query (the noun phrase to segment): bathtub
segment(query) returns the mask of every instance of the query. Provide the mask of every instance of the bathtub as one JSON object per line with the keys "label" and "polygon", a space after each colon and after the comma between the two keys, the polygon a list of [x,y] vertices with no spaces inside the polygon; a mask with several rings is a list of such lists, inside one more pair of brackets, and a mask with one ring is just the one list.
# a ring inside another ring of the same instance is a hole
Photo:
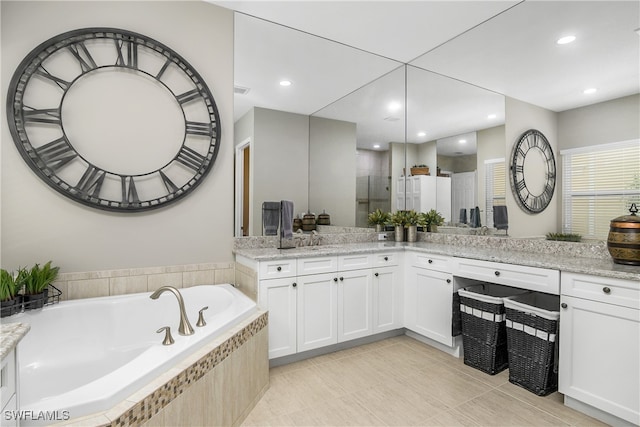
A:
{"label": "bathtub", "polygon": [[[151,292],[146,293],[68,301],[15,316],[16,321],[30,323],[31,329],[19,345],[20,378],[20,410],[32,414],[45,414],[58,420],[78,417],[107,410],[132,394],[189,355],[258,311],[255,302],[230,285],[203,285],[180,289],[185,302],[186,312],[195,331],[194,335],[182,336],[178,334],[179,308],[176,296],[166,291],[156,300],[150,299]],[[155,333],[161,326],[170,326],[175,344],[166,346],[162,344],[164,333]],[[196,327],[198,310],[206,306],[210,307],[203,313],[207,324],[203,327]],[[22,419],[22,425],[44,424],[28,419]]]}

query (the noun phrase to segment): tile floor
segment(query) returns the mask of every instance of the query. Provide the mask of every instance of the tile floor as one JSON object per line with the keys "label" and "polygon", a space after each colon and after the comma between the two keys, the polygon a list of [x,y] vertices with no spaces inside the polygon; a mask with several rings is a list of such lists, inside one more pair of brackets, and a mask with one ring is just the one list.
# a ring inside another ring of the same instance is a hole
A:
{"label": "tile floor", "polygon": [[464,365],[463,361],[406,336],[400,336],[270,369],[270,388],[244,422],[243,426],[491,426],[539,426],[546,425],[601,426],[605,424],[564,406],[560,394],[554,393],[546,397],[539,397],[508,382],[508,370],[492,376]]}

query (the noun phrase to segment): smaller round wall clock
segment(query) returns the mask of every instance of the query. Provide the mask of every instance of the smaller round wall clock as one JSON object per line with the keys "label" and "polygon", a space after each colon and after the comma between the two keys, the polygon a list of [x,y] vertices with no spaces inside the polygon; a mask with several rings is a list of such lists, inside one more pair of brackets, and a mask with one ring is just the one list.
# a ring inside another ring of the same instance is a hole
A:
{"label": "smaller round wall clock", "polygon": [[556,165],[553,151],[546,137],[539,130],[531,129],[523,133],[518,139],[514,147],[511,160],[510,170],[512,191],[520,207],[526,212],[535,214],[544,211],[550,203],[554,192],[556,180]]}
{"label": "smaller round wall clock", "polygon": [[32,50],[18,66],[10,82],[7,99],[7,115],[10,131],[18,151],[29,166],[44,182],[63,195],[86,206],[114,212],[137,212],[160,208],[181,199],[192,192],[212,169],[219,149],[220,127],[219,113],[213,95],[200,75],[187,61],[169,47],[149,37],[130,31],[112,28],[86,28],[63,33],[44,42]]}

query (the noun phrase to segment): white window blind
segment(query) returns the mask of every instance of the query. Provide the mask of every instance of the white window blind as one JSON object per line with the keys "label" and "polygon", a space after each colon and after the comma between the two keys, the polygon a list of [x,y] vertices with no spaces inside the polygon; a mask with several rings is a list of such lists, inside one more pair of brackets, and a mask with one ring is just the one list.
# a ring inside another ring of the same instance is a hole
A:
{"label": "white window blind", "polygon": [[485,160],[485,224],[490,228],[494,227],[493,218],[493,206],[505,205],[506,187],[505,162],[504,158],[500,158],[496,159]]}
{"label": "white window blind", "polygon": [[628,141],[561,151],[563,170],[562,195],[563,193],[563,232],[568,233],[576,233],[588,238],[607,239],[611,219],[627,214],[632,203],[640,204],[640,140]]}

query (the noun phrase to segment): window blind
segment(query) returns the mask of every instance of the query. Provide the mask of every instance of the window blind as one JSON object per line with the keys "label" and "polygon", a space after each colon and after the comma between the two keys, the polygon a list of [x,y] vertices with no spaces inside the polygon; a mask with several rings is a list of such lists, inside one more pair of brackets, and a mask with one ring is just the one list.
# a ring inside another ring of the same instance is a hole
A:
{"label": "window blind", "polygon": [[494,227],[493,218],[493,207],[499,205],[505,205],[506,187],[505,162],[505,158],[500,158],[498,159],[493,159],[485,160],[485,224],[490,228]]}
{"label": "window blind", "polygon": [[563,232],[568,233],[577,233],[587,238],[607,239],[611,219],[627,214],[631,204],[635,203],[640,206],[640,139],[560,151],[563,167],[563,181],[562,185],[563,203]]}

